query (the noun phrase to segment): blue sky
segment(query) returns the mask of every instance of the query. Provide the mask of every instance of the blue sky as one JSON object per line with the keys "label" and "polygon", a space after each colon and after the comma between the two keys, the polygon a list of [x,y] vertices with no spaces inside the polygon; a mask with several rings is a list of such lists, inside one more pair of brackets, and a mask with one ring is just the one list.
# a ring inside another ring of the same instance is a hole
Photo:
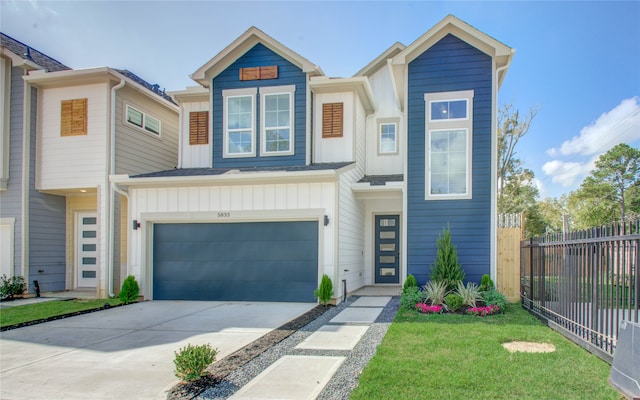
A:
{"label": "blue sky", "polygon": [[540,108],[528,134],[518,145],[518,155],[535,173],[543,197],[560,195],[576,189],[599,155],[621,142],[640,147],[640,1],[564,2],[537,1],[411,2],[312,2],[126,1],[0,1],[0,30],[76,69],[99,66],[126,68],[169,91],[196,85],[188,76],[253,25],[319,66],[330,76],[351,76],[398,40],[407,46],[448,14],[452,14],[517,50],[499,96],[499,104],[511,104],[523,113],[534,107]]}

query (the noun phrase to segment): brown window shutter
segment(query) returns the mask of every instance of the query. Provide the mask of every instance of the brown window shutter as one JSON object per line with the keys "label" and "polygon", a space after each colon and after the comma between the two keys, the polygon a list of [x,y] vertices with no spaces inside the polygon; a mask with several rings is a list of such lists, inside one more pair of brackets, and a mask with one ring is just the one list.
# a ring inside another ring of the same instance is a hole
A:
{"label": "brown window shutter", "polygon": [[202,111],[198,112],[190,112],[189,135],[189,144],[192,145],[208,144],[208,135],[209,115],[209,111]]}
{"label": "brown window shutter", "polygon": [[322,138],[343,137],[343,103],[324,103],[322,113]]}
{"label": "brown window shutter", "polygon": [[81,99],[65,100],[61,101],[61,136],[68,136],[87,135],[87,107],[88,99],[86,98]]}

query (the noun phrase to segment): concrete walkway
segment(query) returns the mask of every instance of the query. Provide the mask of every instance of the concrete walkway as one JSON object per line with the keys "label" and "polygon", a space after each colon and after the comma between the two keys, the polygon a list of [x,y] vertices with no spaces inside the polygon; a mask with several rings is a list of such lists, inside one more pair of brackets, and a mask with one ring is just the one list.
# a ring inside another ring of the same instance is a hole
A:
{"label": "concrete walkway", "polygon": [[[379,297],[361,297],[337,314],[326,324],[322,326],[295,347],[295,354],[285,354],[232,395],[230,399],[238,400],[283,399],[299,400],[304,399],[316,399],[347,358],[347,354],[354,349],[381,313],[391,299],[390,295]],[[322,354],[337,353],[344,354],[340,356]]]}

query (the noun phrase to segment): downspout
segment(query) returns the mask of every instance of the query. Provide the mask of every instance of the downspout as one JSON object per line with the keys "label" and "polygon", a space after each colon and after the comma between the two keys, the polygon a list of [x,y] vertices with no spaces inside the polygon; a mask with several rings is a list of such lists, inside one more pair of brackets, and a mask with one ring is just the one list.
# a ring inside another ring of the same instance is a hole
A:
{"label": "downspout", "polygon": [[21,195],[22,199],[21,210],[21,223],[22,227],[21,232],[22,251],[21,258],[21,269],[25,282],[29,282],[29,211],[30,189],[30,170],[31,148],[31,86],[27,81],[23,81],[23,123],[22,129],[23,139],[22,158]]}
{"label": "downspout", "polygon": [[513,55],[513,50],[511,55],[508,59],[507,63],[503,66],[496,69],[494,91],[493,99],[494,103],[492,120],[493,130],[496,134],[492,136],[492,168],[495,170],[491,180],[491,192],[492,194],[491,201],[492,210],[491,215],[491,241],[492,243],[490,251],[490,274],[493,280],[497,283],[497,229],[497,176],[495,173],[497,169],[497,114],[498,102],[499,76],[501,72],[509,68]]}
{"label": "downspout", "polygon": [[[112,298],[115,296],[113,286],[113,275],[115,259],[114,252],[115,235],[114,234],[114,213],[115,191],[121,192],[117,190],[113,184],[111,183],[109,192],[108,219],[109,226],[108,261],[109,266],[108,279],[108,295]],[[121,79],[117,85],[111,88],[110,107],[110,143],[109,166],[108,171],[109,175],[115,174],[115,151],[116,137],[115,133],[116,129],[116,91],[125,86],[125,80]],[[108,177],[106,181],[110,181]]]}

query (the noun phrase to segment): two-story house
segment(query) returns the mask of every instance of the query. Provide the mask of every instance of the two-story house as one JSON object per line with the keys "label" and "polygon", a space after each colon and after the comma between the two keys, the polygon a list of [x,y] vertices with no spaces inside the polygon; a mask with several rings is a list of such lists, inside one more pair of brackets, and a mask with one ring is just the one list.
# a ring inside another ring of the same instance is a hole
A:
{"label": "two-story house", "polygon": [[396,43],[351,78],[328,78],[319,67],[256,28],[251,28],[190,76],[200,85],[172,94],[180,106],[179,168],[146,174],[112,175],[111,182],[129,198],[128,273],[136,276],[147,299],[255,300],[260,301],[314,301],[313,292],[324,273],[332,279],[336,298],[366,285],[400,285],[409,273],[424,284],[436,254],[436,239],[445,227],[449,226],[468,280],[478,281],[485,272],[495,277],[496,228],[496,121],[497,93],[515,51],[453,16],[446,17],[409,46]]}
{"label": "two-story house", "polygon": [[[4,162],[9,162],[9,175],[2,195],[2,269],[6,275],[23,275],[28,282],[37,280],[42,291],[84,288],[95,291],[98,297],[113,295],[126,273],[127,236],[129,225],[127,200],[109,183],[109,174],[137,174],[177,167],[178,160],[178,105],[156,85],[151,85],[131,72],[107,67],[72,70],[52,60],[34,69],[28,61],[20,62],[20,54],[42,55],[3,34],[3,92],[10,122],[3,120],[11,129],[3,131]],[[5,82],[10,73],[13,78],[8,86]]]}

